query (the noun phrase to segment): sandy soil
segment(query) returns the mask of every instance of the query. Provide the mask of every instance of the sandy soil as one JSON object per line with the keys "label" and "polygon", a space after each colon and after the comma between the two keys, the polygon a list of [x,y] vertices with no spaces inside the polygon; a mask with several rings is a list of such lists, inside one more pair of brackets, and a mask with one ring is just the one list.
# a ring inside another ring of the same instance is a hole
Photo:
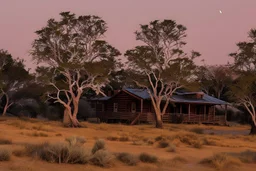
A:
{"label": "sandy soil", "polygon": [[[239,134],[236,132],[240,132],[244,133],[249,130],[249,126],[230,127],[198,125],[177,125],[167,124],[164,129],[156,129],[151,125],[147,125],[129,126],[117,124],[100,124],[84,123],[82,124],[88,128],[63,128],[61,123],[57,122],[45,122],[34,120],[3,119],[3,117],[0,122],[0,138],[3,138],[12,140],[12,145],[0,145],[13,150],[25,143],[59,142],[59,141],[63,142],[66,138],[74,135],[79,136],[84,136],[88,142],[84,143],[85,148],[92,148],[95,141],[98,138],[106,140],[107,149],[112,152],[128,152],[136,155],[145,152],[156,155],[159,159],[159,163],[155,164],[150,164],[140,163],[136,166],[128,166],[116,160],[111,168],[103,168],[86,164],[87,165],[55,164],[49,163],[36,159],[28,157],[20,157],[12,156],[10,161],[4,162],[0,162],[0,171],[10,170],[31,171],[45,171],[58,170],[67,171],[71,170],[82,171],[86,170],[91,171],[111,170],[116,171],[122,170],[123,171],[198,171],[212,171],[217,169],[198,163],[203,159],[211,156],[214,154],[222,152],[241,152],[249,149],[256,151],[256,137]],[[165,148],[158,148],[157,143],[155,139],[157,136],[172,137],[185,134],[195,134],[199,140],[199,138],[203,138],[211,140],[216,143],[213,145],[205,145],[199,149],[183,143],[175,139],[171,142],[177,146],[176,153],[167,152]],[[235,170],[243,170],[254,171],[256,167],[256,164],[246,164],[244,163]],[[123,136],[129,137],[129,141],[122,142],[120,141],[111,141],[107,140],[110,137],[120,137]],[[178,156],[187,160],[187,163],[183,163],[171,164],[172,159]],[[201,128],[205,130],[203,134],[196,134],[190,131],[194,128]],[[36,132],[42,132],[48,135],[48,137],[38,137],[31,135]],[[154,145],[149,145],[143,142],[145,139],[154,141]],[[213,131],[215,135],[210,135]]]}

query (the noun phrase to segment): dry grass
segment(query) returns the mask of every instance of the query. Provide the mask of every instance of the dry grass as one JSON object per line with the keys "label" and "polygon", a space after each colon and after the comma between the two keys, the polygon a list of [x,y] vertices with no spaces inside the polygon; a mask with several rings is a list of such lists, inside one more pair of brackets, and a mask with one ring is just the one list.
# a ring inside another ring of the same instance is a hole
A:
{"label": "dry grass", "polygon": [[160,140],[162,141],[159,141],[158,146],[160,148],[165,148],[169,146],[169,142],[168,142],[164,140]]}
{"label": "dry grass", "polygon": [[0,145],[11,144],[12,144],[12,140],[4,138],[0,138]]}
{"label": "dry grass", "polygon": [[122,162],[130,166],[134,166],[137,165],[137,164],[139,161],[138,157],[129,153],[118,153],[116,156],[117,159]]}
{"label": "dry grass", "polygon": [[149,153],[141,153],[139,156],[140,161],[146,163],[154,163],[158,162],[158,158],[156,156],[148,154]]}
{"label": "dry grass", "polygon": [[11,151],[9,149],[5,148],[0,148],[0,161],[9,161],[11,157]]}
{"label": "dry grass", "polygon": [[20,120],[15,120],[11,122],[10,121],[9,125],[16,127],[20,129],[26,129],[27,127],[25,122]]}
{"label": "dry grass", "polygon": [[23,157],[27,155],[27,153],[25,147],[19,147],[21,148],[17,148],[12,151],[12,154],[17,157]]}
{"label": "dry grass", "polygon": [[241,152],[239,153],[227,153],[227,155],[237,158],[242,162],[245,163],[256,163],[256,152],[254,151],[248,150],[246,151]]}
{"label": "dry grass", "polygon": [[199,127],[194,127],[196,128],[192,128],[190,131],[197,134],[203,134],[204,133],[204,129]]}
{"label": "dry grass", "polygon": [[39,131],[53,132],[53,128],[51,126],[47,125],[38,124],[34,126],[32,126],[32,129]]}
{"label": "dry grass", "polygon": [[96,151],[90,159],[90,163],[97,166],[104,167],[111,167],[113,163],[114,156],[108,151],[103,149]]}
{"label": "dry grass", "polygon": [[34,131],[36,132],[26,134],[29,136],[40,137],[48,137],[49,135],[45,133],[41,132],[40,132]]}
{"label": "dry grass", "polygon": [[105,148],[105,141],[103,139],[100,139],[96,140],[96,141],[92,149],[92,153],[94,154],[98,151],[100,150],[104,150]]}
{"label": "dry grass", "polygon": [[61,133],[58,133],[54,135],[58,137],[63,135]]}
{"label": "dry grass", "polygon": [[80,146],[86,143],[86,141],[85,137],[77,136],[72,136],[70,137],[69,137],[65,139],[69,144],[69,145],[73,146],[74,145],[79,145]]}
{"label": "dry grass", "polygon": [[173,144],[169,144],[169,145],[166,151],[169,152],[176,152],[176,146]]}
{"label": "dry grass", "polygon": [[88,163],[90,155],[90,154],[89,150],[87,150],[80,146],[70,146],[64,143],[56,143],[54,144],[44,143],[42,144],[35,145],[29,144],[26,146],[26,152],[29,156],[34,157],[38,157],[43,160],[52,163],[60,163],[79,164],[83,164]]}
{"label": "dry grass", "polygon": [[236,167],[241,165],[241,161],[239,159],[235,158],[232,157],[224,153],[218,153],[220,154],[216,154],[209,158],[204,159],[199,163],[204,164],[205,164],[210,166],[218,170],[224,170]]}

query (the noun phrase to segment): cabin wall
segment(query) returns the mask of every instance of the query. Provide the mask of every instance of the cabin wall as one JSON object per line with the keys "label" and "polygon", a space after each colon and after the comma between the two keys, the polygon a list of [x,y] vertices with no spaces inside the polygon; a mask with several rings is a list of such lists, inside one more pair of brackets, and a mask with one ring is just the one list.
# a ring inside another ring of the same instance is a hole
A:
{"label": "cabin wall", "polygon": [[[114,103],[117,103],[118,105],[118,112],[131,112],[131,107],[133,102],[136,103],[136,112],[141,112],[141,100],[137,98],[136,98],[129,94],[123,91],[121,92],[106,102],[106,106],[105,111],[109,112],[113,112],[114,110]],[[145,101],[144,99],[143,104],[143,112],[149,112],[150,110],[150,101]]]}

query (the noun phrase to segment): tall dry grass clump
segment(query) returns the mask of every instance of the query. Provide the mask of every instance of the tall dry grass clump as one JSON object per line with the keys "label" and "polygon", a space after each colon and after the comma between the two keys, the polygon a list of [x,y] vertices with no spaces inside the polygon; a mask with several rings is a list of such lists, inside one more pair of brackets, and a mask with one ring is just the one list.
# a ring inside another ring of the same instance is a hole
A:
{"label": "tall dry grass clump", "polygon": [[86,141],[85,137],[77,136],[72,136],[70,137],[69,137],[65,139],[69,144],[69,145],[73,146],[76,145],[80,145],[80,146],[86,143]]}
{"label": "tall dry grass clump", "polygon": [[88,162],[89,160],[90,154],[89,150],[87,150],[80,146],[75,145],[71,145],[64,143],[56,143],[54,144],[45,143],[41,144],[28,144],[25,146],[27,155],[33,157],[38,157],[41,159],[51,163],[61,163],[80,164],[84,164]]}
{"label": "tall dry grass clump", "polygon": [[137,165],[137,164],[139,161],[138,157],[129,153],[118,153],[117,155],[116,153],[116,158],[120,161],[130,166],[134,166]]}
{"label": "tall dry grass clump", "polygon": [[239,159],[235,158],[232,157],[224,153],[218,153],[220,154],[216,154],[209,158],[204,159],[199,163],[204,164],[205,164],[210,166],[218,170],[224,170],[236,167],[241,165],[241,161]]}
{"label": "tall dry grass clump", "polygon": [[92,154],[94,154],[98,151],[100,150],[104,150],[105,148],[105,141],[103,139],[100,139],[96,140],[96,141],[92,149]]}
{"label": "tall dry grass clump", "polygon": [[9,149],[5,148],[2,148],[1,146],[0,151],[0,161],[9,161],[11,157],[11,151]]}

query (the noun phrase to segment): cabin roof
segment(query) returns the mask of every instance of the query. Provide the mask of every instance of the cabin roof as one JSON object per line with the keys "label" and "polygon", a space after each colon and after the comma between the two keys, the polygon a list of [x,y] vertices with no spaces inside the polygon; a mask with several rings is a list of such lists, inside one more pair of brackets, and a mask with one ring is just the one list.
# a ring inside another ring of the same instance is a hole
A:
{"label": "cabin roof", "polygon": [[125,88],[127,89],[123,89],[126,91],[133,94],[134,95],[142,99],[147,100],[145,99],[150,99],[150,96],[146,89],[137,89]]}
{"label": "cabin roof", "polygon": [[195,103],[199,104],[197,103],[204,104],[210,104],[223,105],[228,103],[226,102],[221,100],[214,97],[210,96],[206,94],[204,94],[202,99],[200,99],[190,98],[183,95],[173,95],[171,98],[172,101],[178,103]]}
{"label": "cabin roof", "polygon": [[[171,101],[175,103],[194,103],[198,104],[198,103],[203,104],[207,104],[224,105],[229,103],[214,97],[208,95],[203,93],[204,92],[175,92],[175,94],[171,97]],[[147,90],[145,89],[140,89],[126,88],[122,90],[125,91],[141,99],[146,100],[150,99],[150,96]],[[104,101],[109,100],[109,99],[114,97],[115,95],[111,97],[107,96],[108,97],[97,97],[90,99],[93,100]],[[186,96],[189,95],[194,94],[198,94],[198,93],[203,95],[204,96],[200,99],[193,98]]]}

